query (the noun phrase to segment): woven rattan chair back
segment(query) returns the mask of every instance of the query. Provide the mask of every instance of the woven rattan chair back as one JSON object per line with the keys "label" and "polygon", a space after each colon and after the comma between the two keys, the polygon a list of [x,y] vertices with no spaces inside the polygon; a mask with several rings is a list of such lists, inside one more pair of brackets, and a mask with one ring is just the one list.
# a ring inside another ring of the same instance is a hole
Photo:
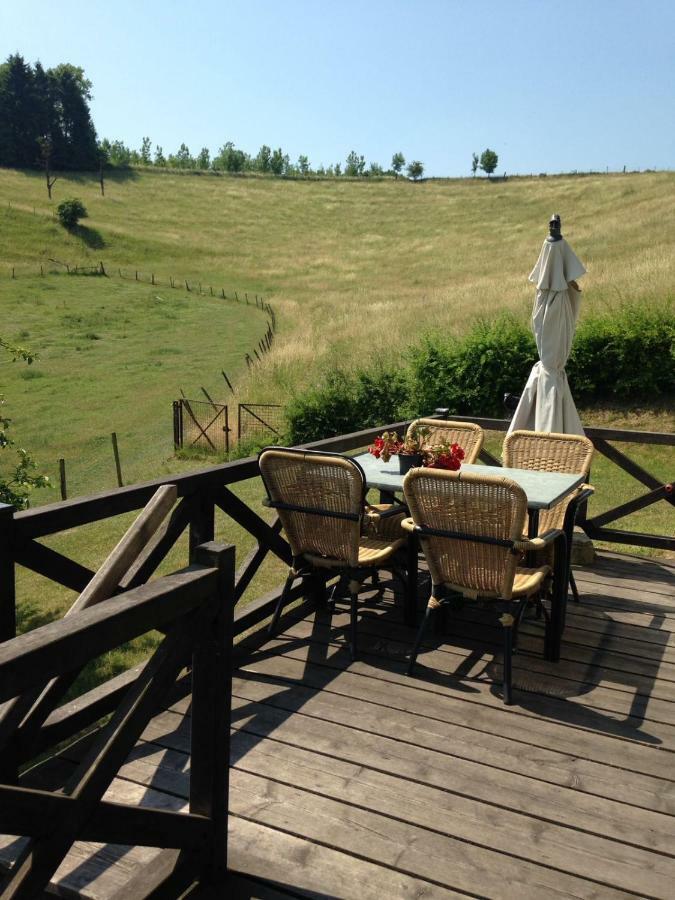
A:
{"label": "woven rattan chair back", "polygon": [[422,443],[425,450],[441,443],[456,443],[463,449],[465,454],[464,463],[471,464],[475,462],[482,448],[484,437],[483,428],[473,423],[458,422],[427,418],[421,418],[412,422],[407,430],[406,437],[410,437],[418,426],[423,426],[429,429],[429,433]]}
{"label": "woven rattan chair back", "polygon": [[[281,448],[268,448],[259,457],[260,472],[270,500],[276,508],[294,557],[299,558],[306,554],[322,557],[338,565],[357,566],[362,513],[365,494],[365,480],[362,469],[351,459],[335,455]],[[290,507],[302,506],[305,511],[282,508],[284,504]]]}
{"label": "woven rattan chair back", "polygon": [[[405,499],[415,524],[426,528],[506,541],[521,541],[527,512],[527,497],[521,487],[508,478],[425,468],[411,470],[404,480]],[[419,534],[433,583],[444,584],[469,594],[510,599],[519,556],[508,547],[470,540],[441,536]]]}
{"label": "woven rattan chair back", "polygon": [[[583,473],[588,478],[594,450],[592,442],[585,436],[515,430],[506,437],[503,447],[503,462],[506,467],[543,471],[566,473]],[[551,528],[562,528],[569,499],[550,510],[541,510],[539,521],[539,532],[543,533]]]}

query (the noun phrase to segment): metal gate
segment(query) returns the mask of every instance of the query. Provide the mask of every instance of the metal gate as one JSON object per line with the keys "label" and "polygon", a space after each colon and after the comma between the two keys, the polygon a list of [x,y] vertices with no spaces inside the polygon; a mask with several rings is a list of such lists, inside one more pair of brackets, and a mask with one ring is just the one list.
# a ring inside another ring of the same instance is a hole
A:
{"label": "metal gate", "polygon": [[238,441],[261,437],[266,438],[272,436],[281,437],[283,430],[283,406],[278,404],[262,404],[240,403],[238,407]]}
{"label": "metal gate", "polygon": [[228,407],[214,402],[196,401],[184,398],[173,401],[174,449],[188,449],[193,447],[219,453],[229,453],[229,432]]}

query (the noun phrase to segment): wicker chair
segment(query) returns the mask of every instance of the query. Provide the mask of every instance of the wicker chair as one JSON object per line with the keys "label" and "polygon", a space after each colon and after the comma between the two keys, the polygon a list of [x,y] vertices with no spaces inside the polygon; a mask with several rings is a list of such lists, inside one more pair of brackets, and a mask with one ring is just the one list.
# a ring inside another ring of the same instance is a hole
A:
{"label": "wicker chair", "polygon": [[411,437],[417,427],[423,426],[429,429],[429,433],[423,443],[423,447],[431,447],[440,443],[456,443],[463,449],[465,454],[464,463],[471,464],[476,462],[484,441],[484,433],[481,427],[473,423],[458,422],[429,418],[422,418],[414,421],[410,424],[406,433],[406,437]]}
{"label": "wicker chair", "polygon": [[494,603],[499,613],[504,635],[503,694],[506,705],[512,703],[511,666],[514,637],[528,602],[534,602],[544,615],[546,624],[545,651],[550,656],[552,625],[548,612],[540,601],[552,573],[548,564],[533,568],[519,568],[520,558],[527,552],[565,541],[563,532],[556,529],[541,537],[530,540],[522,538],[527,512],[527,497],[519,485],[505,477],[420,468],[412,470],[404,480],[404,495],[412,517],[403,521],[403,528],[418,533],[433,583],[431,596],[410,657],[408,674],[412,674],[427,623],[432,615],[447,604],[453,593],[472,599],[486,599]]}
{"label": "wicker chair", "polygon": [[[516,430],[506,437],[503,447],[503,462],[506,467],[565,473],[583,473],[588,480],[594,449],[592,442],[584,436]],[[540,511],[539,533],[555,528],[563,530],[566,536],[567,567],[569,582],[575,602],[579,602],[579,595],[570,563],[575,518],[580,504],[593,494],[593,489],[589,484],[584,484],[552,509]],[[551,551],[549,547],[548,558],[541,561],[552,563]]]}
{"label": "wicker chair", "polygon": [[[269,629],[273,634],[295,578],[319,574],[323,577],[334,574],[341,575],[338,585],[347,579],[351,601],[350,643],[352,658],[357,658],[357,613],[358,593],[361,581],[382,567],[398,571],[398,563],[405,569],[405,562],[399,552],[406,545],[406,535],[401,526],[405,513],[395,508],[386,513],[371,510],[365,501],[366,481],[362,468],[355,460],[337,454],[273,447],[262,450],[259,456],[260,471],[267,493],[264,504],[276,509],[290,545],[293,561]],[[407,579],[403,579],[405,586],[406,615],[414,600],[407,586]],[[391,534],[383,536],[385,519]]]}

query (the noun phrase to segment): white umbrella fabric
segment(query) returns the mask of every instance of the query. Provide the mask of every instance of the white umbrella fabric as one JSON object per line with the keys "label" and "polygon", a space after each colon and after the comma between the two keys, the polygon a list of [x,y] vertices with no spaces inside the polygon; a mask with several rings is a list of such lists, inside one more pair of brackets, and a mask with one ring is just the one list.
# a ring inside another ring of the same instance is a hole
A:
{"label": "white umbrella fabric", "polygon": [[587,271],[563,237],[553,241],[545,240],[536,264],[529,277],[529,281],[535,284],[537,289],[532,318],[532,326],[540,359],[533,367],[508,430],[522,429],[553,433],[584,434],[567,380],[565,366],[572,346],[581,300],[581,293],[573,283]]}

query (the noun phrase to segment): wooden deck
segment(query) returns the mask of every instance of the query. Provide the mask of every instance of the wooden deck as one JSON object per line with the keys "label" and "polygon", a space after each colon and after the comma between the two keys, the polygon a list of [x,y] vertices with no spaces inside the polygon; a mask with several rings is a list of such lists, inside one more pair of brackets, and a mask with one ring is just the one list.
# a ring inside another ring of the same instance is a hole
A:
{"label": "wooden deck", "polygon": [[[533,619],[523,622],[519,651],[514,660],[514,707],[504,707],[500,696],[500,635],[487,614],[467,605],[445,635],[431,635],[415,679],[403,674],[413,632],[405,628],[388,580],[364,608],[360,624],[361,660],[351,664],[345,645],[346,608],[286,619],[282,633],[252,655],[236,673],[233,687],[230,866],[242,875],[234,897],[382,898],[471,896],[490,897],[673,897],[675,890],[675,571],[671,565],[614,554],[600,554],[593,567],[576,570],[582,605],[570,604],[560,663],[543,661],[541,623]],[[188,791],[189,703],[179,700],[154,719],[106,796],[130,803],[183,809]],[[56,875],[62,895],[108,898],[139,874],[157,850],[79,843]],[[47,767],[50,779],[70,770],[78,750],[73,748]],[[7,840],[3,852],[7,859],[17,847]]]}

